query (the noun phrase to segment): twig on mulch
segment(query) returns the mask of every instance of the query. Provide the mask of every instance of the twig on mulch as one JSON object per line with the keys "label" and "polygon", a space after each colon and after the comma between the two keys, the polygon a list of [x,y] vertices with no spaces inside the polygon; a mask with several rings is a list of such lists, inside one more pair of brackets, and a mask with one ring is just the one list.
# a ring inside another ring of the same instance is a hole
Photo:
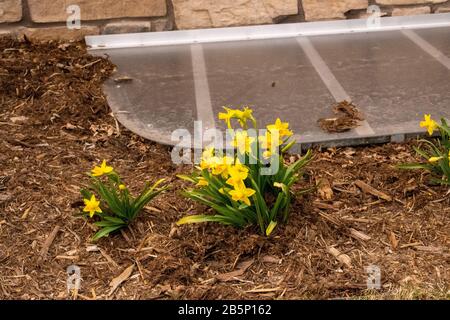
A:
{"label": "twig on mulch", "polygon": [[56,237],[60,229],[60,226],[58,225],[54,227],[54,228],[45,241],[43,246],[40,252],[40,257],[43,259],[45,259],[48,253],[49,249]]}
{"label": "twig on mulch", "polygon": [[327,251],[331,254],[340,262],[350,268],[352,267],[351,258],[347,255],[342,253],[337,249],[333,247],[329,247],[328,246]]}
{"label": "twig on mulch", "polygon": [[392,197],[383,192],[380,191],[372,187],[364,182],[360,180],[356,180],[358,181],[355,181],[355,184],[365,193],[371,194],[377,197],[390,202],[391,200],[392,202]]}

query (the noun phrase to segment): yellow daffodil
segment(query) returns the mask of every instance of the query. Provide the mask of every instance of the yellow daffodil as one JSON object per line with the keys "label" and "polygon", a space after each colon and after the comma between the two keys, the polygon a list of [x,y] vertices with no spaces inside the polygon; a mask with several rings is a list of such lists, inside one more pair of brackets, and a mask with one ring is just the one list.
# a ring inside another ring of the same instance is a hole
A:
{"label": "yellow daffodil", "polygon": [[246,188],[245,184],[242,182],[234,186],[234,190],[231,190],[229,193],[232,197],[233,200],[237,202],[240,201],[250,206],[251,204],[249,197],[253,196],[255,194],[255,190],[254,190],[250,188]]}
{"label": "yellow daffodil", "polygon": [[211,166],[211,171],[213,175],[220,175],[224,178],[227,178],[229,175],[228,171],[229,167],[233,164],[234,160],[234,159],[228,156],[225,156],[221,158],[217,158]]}
{"label": "yellow daffodil", "polygon": [[263,157],[264,159],[268,159],[272,157],[272,152],[268,150],[267,150],[263,152]]}
{"label": "yellow daffodil", "polygon": [[202,161],[200,163],[200,169],[203,170],[207,169],[211,169],[214,164],[215,162],[216,164],[217,158],[215,157],[208,159],[202,159]]}
{"label": "yellow daffodil", "polygon": [[99,177],[105,174],[108,174],[112,172],[114,167],[108,166],[107,167],[106,160],[103,160],[101,166],[95,166],[92,170],[92,175],[96,177]]}
{"label": "yellow daffodil", "polygon": [[267,126],[267,129],[272,132],[274,131],[278,131],[280,138],[284,137],[288,137],[292,136],[293,132],[289,130],[289,123],[285,122],[284,124],[278,117],[276,121],[274,124],[270,125]]}
{"label": "yellow daffodil", "polygon": [[431,119],[431,115],[427,115],[427,113],[424,117],[424,121],[421,121],[420,123],[420,127],[423,128],[427,128],[427,130],[430,136],[433,134],[434,130],[435,130],[438,128],[438,124],[433,120]]}
{"label": "yellow daffodil", "polygon": [[443,157],[432,157],[427,160],[431,163],[435,163],[443,159]]}
{"label": "yellow daffodil", "polygon": [[198,184],[197,182],[196,186],[201,187],[208,186],[209,184],[207,180],[205,178],[201,177],[198,180]]}
{"label": "yellow daffodil", "polygon": [[210,148],[207,148],[203,151],[201,160],[200,165],[201,170],[207,169],[211,169],[210,168],[212,165],[217,159],[217,157],[214,157],[215,149],[212,147],[208,147]]}
{"label": "yellow daffodil", "polygon": [[247,128],[247,121],[250,120],[254,122],[255,120],[253,116],[253,110],[247,107],[244,107],[243,110],[235,110],[234,113],[235,111],[234,117],[237,118],[242,128]]}
{"label": "yellow daffodil", "polygon": [[124,184],[120,184],[119,186],[119,190],[123,191],[127,189],[125,185]]}
{"label": "yellow daffodil", "polygon": [[265,135],[259,137],[258,139],[263,149],[271,149],[272,147],[272,142],[274,141],[273,145],[277,147],[282,143],[280,136],[277,142],[273,139],[273,135],[270,131],[266,131]]}
{"label": "yellow daffodil", "polygon": [[202,153],[202,159],[209,159],[213,157],[215,152],[215,151],[214,147],[207,147],[207,149],[206,147]]}
{"label": "yellow daffodil", "polygon": [[225,182],[228,184],[233,186],[238,184],[244,181],[248,176],[249,169],[243,165],[239,164],[232,166],[228,169],[228,171],[230,178]]}
{"label": "yellow daffodil", "polygon": [[241,154],[247,153],[251,153],[252,145],[255,140],[255,138],[253,137],[249,137],[247,131],[237,131],[234,138],[233,143],[232,141],[232,146],[238,149]]}
{"label": "yellow daffodil", "polygon": [[95,195],[92,195],[91,199],[84,199],[85,209],[84,207],[83,212],[88,212],[91,218],[96,214],[94,213],[102,213],[102,211],[100,207],[100,201],[97,201]]}
{"label": "yellow daffodil", "polygon": [[223,112],[219,113],[218,118],[219,116],[219,120],[224,120],[227,125],[227,127],[231,129],[231,119],[235,117],[237,111],[226,107],[223,107],[226,112],[225,113]]}
{"label": "yellow daffodil", "polygon": [[281,144],[282,142],[280,138],[279,137],[278,141],[274,140],[274,135],[271,131],[266,131],[265,135],[259,137],[259,141],[262,149],[266,149],[263,153],[263,157],[266,159],[270,158],[272,155]]}

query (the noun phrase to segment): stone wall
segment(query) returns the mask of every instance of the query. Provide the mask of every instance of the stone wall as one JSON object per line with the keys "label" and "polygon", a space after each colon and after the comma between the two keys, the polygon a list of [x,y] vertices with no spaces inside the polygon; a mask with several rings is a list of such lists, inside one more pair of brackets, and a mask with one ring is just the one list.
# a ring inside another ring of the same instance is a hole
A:
{"label": "stone wall", "polygon": [[[309,21],[368,17],[367,8],[371,5],[378,5],[383,16],[392,16],[450,12],[450,0],[0,0],[0,34],[11,33],[18,35],[25,35],[32,40],[44,40],[59,39],[64,40],[79,39],[88,34],[102,34],[157,31],[249,25]],[[82,23],[67,29],[67,21],[77,16],[78,12]]]}

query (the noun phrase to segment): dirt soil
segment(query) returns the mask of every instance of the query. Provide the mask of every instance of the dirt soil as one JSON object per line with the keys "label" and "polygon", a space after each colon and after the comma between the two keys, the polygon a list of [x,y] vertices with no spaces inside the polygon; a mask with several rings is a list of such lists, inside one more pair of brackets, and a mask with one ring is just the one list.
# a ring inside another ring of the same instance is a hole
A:
{"label": "dirt soil", "polygon": [[[239,230],[215,224],[194,225],[177,228],[174,223],[185,214],[205,212],[205,208],[181,196],[180,191],[188,185],[176,178],[177,174],[190,172],[193,167],[172,165],[168,147],[146,141],[117,124],[109,109],[100,85],[114,70],[108,61],[87,55],[82,44],[61,45],[54,43],[40,45],[4,39],[0,42],[0,278],[0,299],[298,299],[321,298],[383,299],[449,298],[449,266],[450,196],[448,188],[429,184],[426,172],[398,171],[394,165],[415,160],[411,144],[392,144],[368,147],[318,150],[305,178],[296,188],[318,186],[317,191],[296,199],[289,224],[280,226],[271,238],[259,236],[254,228]],[[91,222],[77,216],[80,199],[79,189],[90,181],[85,173],[104,158],[110,162],[134,191],[141,188],[144,182],[168,177],[172,189],[153,201],[129,229],[93,244],[90,240],[95,230]],[[66,291],[67,267],[74,263],[81,268],[82,284],[77,296],[73,297]],[[367,291],[365,267],[376,264],[381,270],[382,289]],[[115,291],[111,290],[110,282],[124,272],[128,273]]]}

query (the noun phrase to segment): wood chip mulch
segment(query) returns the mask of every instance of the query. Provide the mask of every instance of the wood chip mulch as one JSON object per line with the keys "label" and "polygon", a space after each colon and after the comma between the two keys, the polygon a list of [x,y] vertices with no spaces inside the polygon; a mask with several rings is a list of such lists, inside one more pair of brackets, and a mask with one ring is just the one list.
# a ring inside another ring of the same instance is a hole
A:
{"label": "wood chip mulch", "polygon": [[[214,224],[195,225],[178,228],[173,224],[186,213],[203,213],[205,208],[183,198],[179,191],[188,186],[175,175],[190,172],[192,167],[172,165],[169,148],[146,141],[118,125],[110,112],[100,84],[114,72],[114,66],[105,59],[89,56],[82,44],[37,44],[0,39],[0,240],[0,299],[306,299],[355,298],[449,299],[449,266],[450,196],[448,188],[429,184],[426,172],[399,171],[394,165],[414,160],[411,144],[392,144],[368,147],[319,150],[303,181],[296,188],[318,187],[314,192],[298,198],[292,209],[289,224],[280,226],[271,238],[259,236],[254,228],[239,230]],[[146,182],[168,177],[172,189],[155,200],[129,229],[95,243],[90,240],[95,231],[91,222],[75,216],[79,209],[79,188],[89,182],[84,172],[103,159],[108,160],[121,174],[131,189],[137,190]],[[74,296],[66,291],[67,269],[71,265],[79,265],[82,279],[81,290]],[[381,269],[381,290],[367,290],[366,266],[375,265]]]}

